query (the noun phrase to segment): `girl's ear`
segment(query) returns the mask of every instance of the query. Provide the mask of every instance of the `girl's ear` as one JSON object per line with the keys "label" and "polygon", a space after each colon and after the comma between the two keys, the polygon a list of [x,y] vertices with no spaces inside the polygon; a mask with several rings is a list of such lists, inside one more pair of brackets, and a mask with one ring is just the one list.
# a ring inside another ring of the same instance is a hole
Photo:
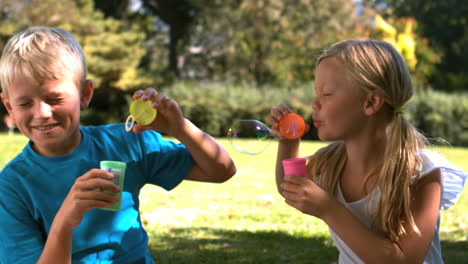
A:
{"label": "girl's ear", "polygon": [[385,103],[383,94],[376,92],[369,92],[366,97],[364,103],[364,113],[368,116],[374,115],[376,113],[381,109],[384,104]]}
{"label": "girl's ear", "polygon": [[94,89],[94,85],[92,81],[88,79],[82,84],[81,90],[80,101],[80,105],[81,109],[84,109],[88,107],[93,95]]}

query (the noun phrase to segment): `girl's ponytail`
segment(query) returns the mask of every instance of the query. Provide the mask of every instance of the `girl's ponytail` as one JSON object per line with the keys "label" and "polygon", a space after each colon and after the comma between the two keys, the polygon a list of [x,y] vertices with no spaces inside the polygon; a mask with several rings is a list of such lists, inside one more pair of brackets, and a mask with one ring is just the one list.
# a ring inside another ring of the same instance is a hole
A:
{"label": "girl's ponytail", "polygon": [[388,129],[388,141],[384,156],[384,162],[380,171],[379,180],[379,187],[381,191],[381,198],[378,204],[377,209],[374,213],[374,223],[379,223],[381,230],[392,240],[397,241],[399,237],[409,232],[408,227],[413,230],[416,228],[410,207],[411,197],[411,190],[414,180],[413,175],[419,175],[420,172],[414,170],[421,167],[420,161],[417,157],[417,153],[421,151],[424,147],[426,143],[425,138],[417,129],[408,122],[402,113],[396,112],[393,120]]}

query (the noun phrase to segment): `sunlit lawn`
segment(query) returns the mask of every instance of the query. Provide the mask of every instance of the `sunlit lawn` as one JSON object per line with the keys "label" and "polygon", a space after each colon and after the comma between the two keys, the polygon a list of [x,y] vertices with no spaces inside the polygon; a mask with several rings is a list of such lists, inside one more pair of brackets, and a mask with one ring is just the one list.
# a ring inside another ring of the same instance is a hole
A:
{"label": "sunlit lawn", "polygon": [[[229,181],[223,184],[215,184],[184,182],[174,190],[168,192],[158,187],[148,186],[143,189],[141,195],[141,204],[142,218],[150,235],[150,249],[157,263],[330,263],[336,261],[338,254],[329,235],[327,226],[319,220],[301,213],[287,206],[277,192],[274,180],[274,166],[276,150],[274,141],[263,154],[252,156],[236,153],[225,139],[219,140],[231,154],[238,168],[238,173]],[[440,236],[442,240],[443,254],[446,263],[468,263],[468,188],[465,189],[458,203],[449,210],[442,212]],[[20,135],[12,136],[0,133],[0,169],[23,148],[27,140]],[[453,162],[468,171],[468,148],[436,148]],[[303,156],[312,153],[324,143],[304,142],[301,149]]]}

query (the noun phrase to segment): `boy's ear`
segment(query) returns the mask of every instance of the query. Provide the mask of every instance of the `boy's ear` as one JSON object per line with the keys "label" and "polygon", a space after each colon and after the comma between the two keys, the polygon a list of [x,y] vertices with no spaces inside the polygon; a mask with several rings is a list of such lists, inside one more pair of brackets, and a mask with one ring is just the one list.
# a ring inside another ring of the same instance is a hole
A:
{"label": "boy's ear", "polygon": [[85,80],[81,87],[80,104],[81,109],[84,109],[88,107],[93,95],[94,91],[94,85],[92,81],[88,79],[86,80]]}
{"label": "boy's ear", "polygon": [[385,103],[383,94],[382,94],[378,92],[369,92],[366,97],[364,103],[364,113],[368,116],[370,116],[378,112],[384,104]]}
{"label": "boy's ear", "polygon": [[3,92],[0,93],[1,100],[3,104],[7,110],[9,114],[9,115],[13,117],[12,112],[12,108],[10,103],[5,93]]}

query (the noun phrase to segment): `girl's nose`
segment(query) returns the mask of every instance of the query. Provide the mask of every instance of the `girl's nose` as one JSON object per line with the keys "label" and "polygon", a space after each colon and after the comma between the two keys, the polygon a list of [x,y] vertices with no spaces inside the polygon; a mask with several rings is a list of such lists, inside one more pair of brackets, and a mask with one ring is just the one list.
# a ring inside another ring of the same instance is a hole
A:
{"label": "girl's nose", "polygon": [[43,119],[48,118],[52,116],[52,109],[51,105],[50,105],[45,102],[40,102],[35,112],[36,116]]}
{"label": "girl's nose", "polygon": [[313,110],[313,111],[317,111],[320,107],[320,103],[318,97],[317,97],[315,98],[314,98],[311,105]]}

